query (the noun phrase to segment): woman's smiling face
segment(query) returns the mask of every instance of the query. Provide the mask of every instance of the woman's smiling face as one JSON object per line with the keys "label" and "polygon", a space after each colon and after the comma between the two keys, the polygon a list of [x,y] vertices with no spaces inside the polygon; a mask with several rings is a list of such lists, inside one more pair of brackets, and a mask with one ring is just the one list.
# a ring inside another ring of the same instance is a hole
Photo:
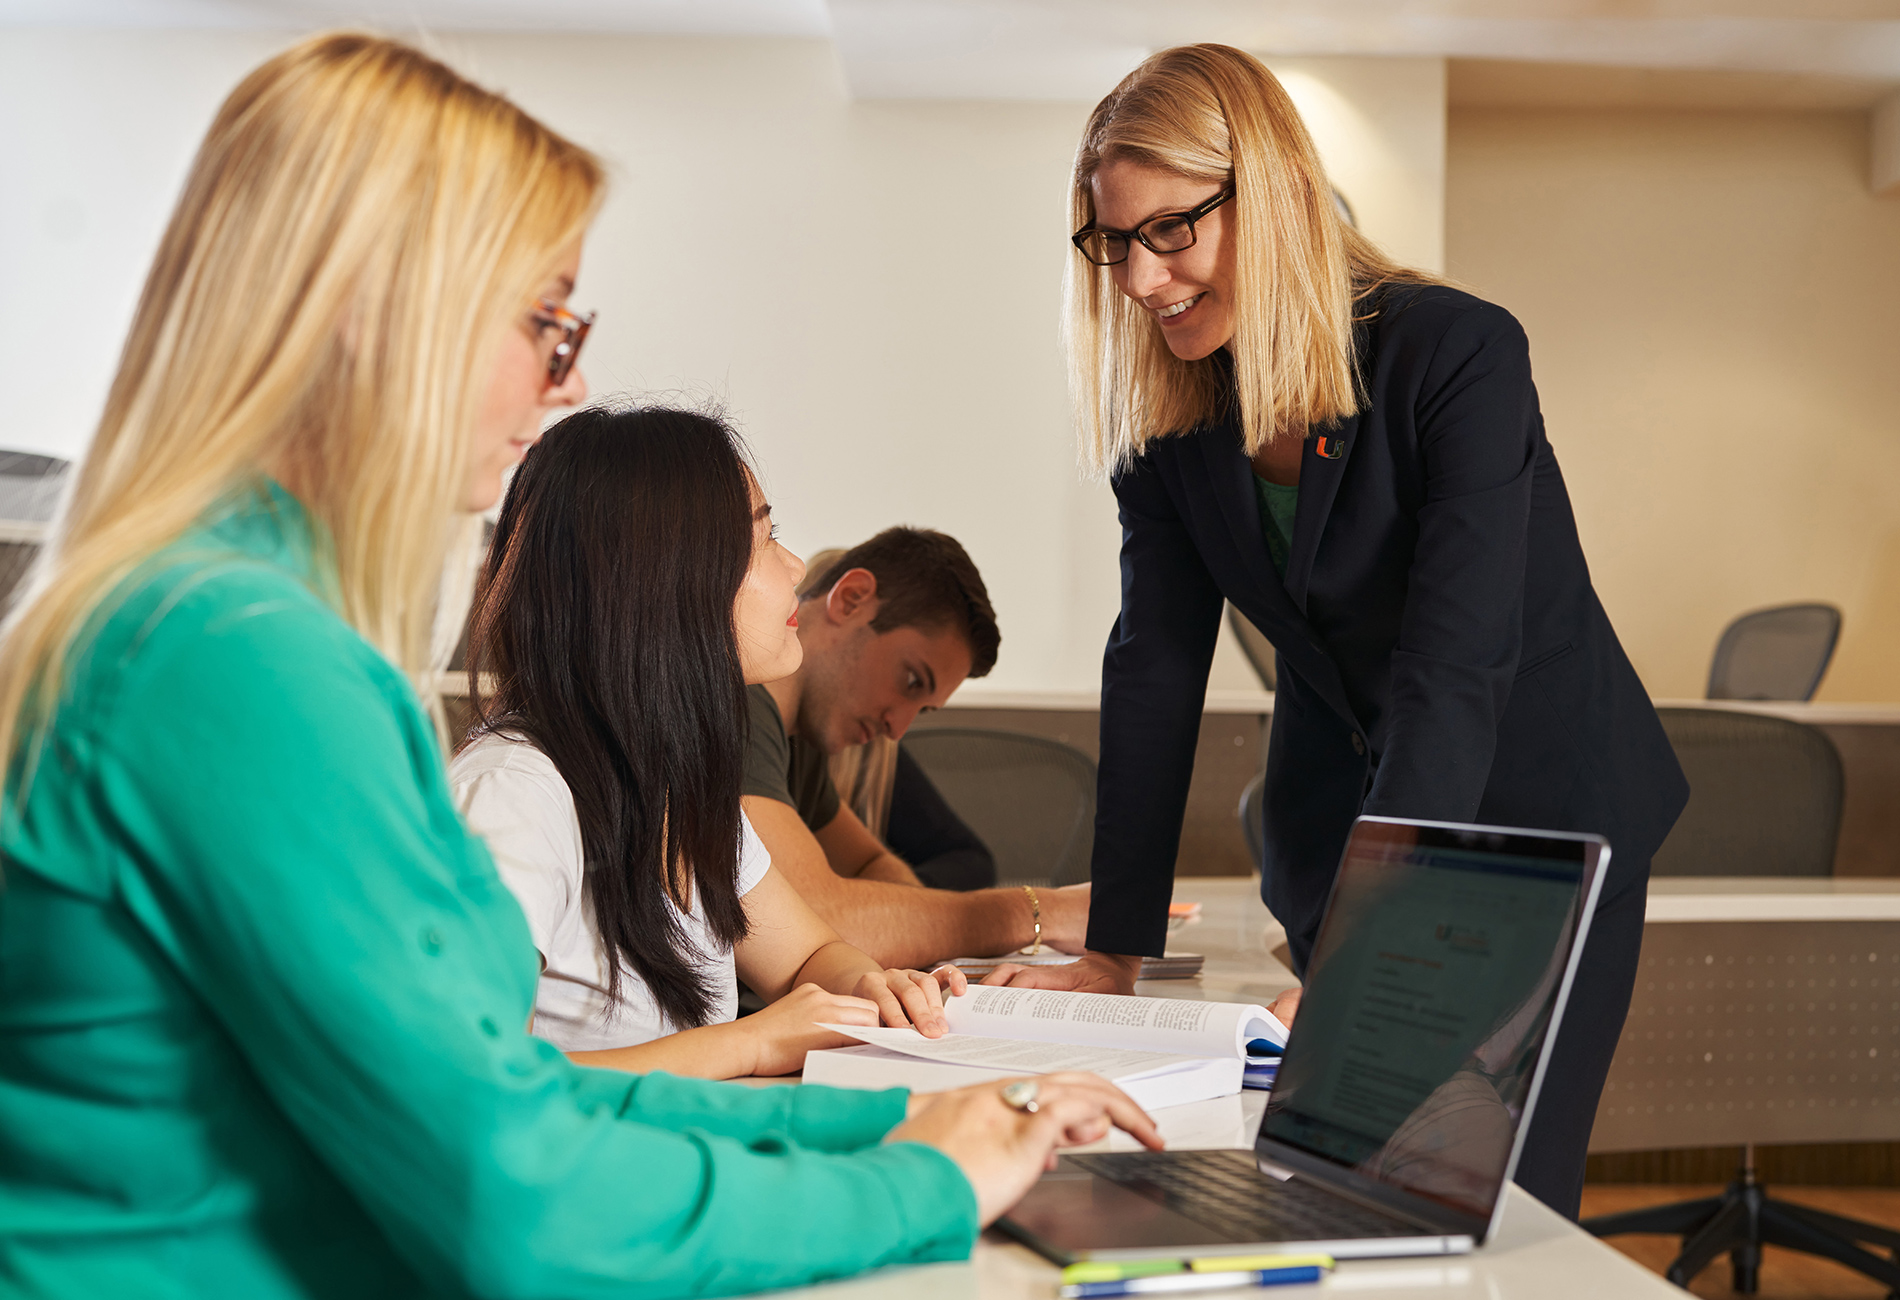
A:
{"label": "woman's smiling face", "polygon": [[[1108,268],[1118,289],[1141,306],[1156,321],[1171,352],[1182,360],[1200,360],[1230,342],[1234,327],[1233,280],[1233,242],[1227,230],[1235,204],[1230,200],[1198,220],[1195,245],[1174,253],[1158,254],[1131,239],[1127,260]],[[1223,183],[1187,178],[1172,172],[1119,158],[1102,163],[1091,179],[1095,226],[1129,232],[1157,215],[1191,210],[1221,192]]]}

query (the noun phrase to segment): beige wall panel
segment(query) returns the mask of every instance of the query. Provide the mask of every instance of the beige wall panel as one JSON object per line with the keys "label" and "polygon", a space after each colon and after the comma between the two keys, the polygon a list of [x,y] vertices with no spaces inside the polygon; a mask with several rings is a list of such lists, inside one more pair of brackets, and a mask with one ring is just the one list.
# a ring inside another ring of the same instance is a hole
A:
{"label": "beige wall panel", "polygon": [[1900,700],[1900,347],[1893,304],[1900,299],[1900,201],[1869,194],[1867,116],[1857,113],[1705,113],[1453,109],[1447,147],[1447,261],[1450,274],[1513,311],[1527,328],[1546,421],[1564,467],[1597,587],[1638,669],[1656,696],[1700,696],[1716,637],[1732,617],[1753,607],[1802,600],[1830,600],[1845,610],[1845,637],[1820,699]]}
{"label": "beige wall panel", "polygon": [[1354,58],[1268,58],[1269,66],[1281,80],[1309,128],[1331,180],[1352,206],[1359,228],[1400,262],[1436,271],[1445,268],[1444,201],[1447,64],[1442,58]]}

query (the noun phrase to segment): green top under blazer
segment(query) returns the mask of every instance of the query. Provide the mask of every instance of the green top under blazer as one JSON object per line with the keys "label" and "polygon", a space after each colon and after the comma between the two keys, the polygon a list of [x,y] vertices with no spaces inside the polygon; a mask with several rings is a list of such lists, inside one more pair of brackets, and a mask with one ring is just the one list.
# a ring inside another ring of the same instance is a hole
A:
{"label": "green top under blazer", "polygon": [[739,1086],[578,1068],[526,1031],[538,970],[526,923],[483,848],[453,811],[435,738],[405,678],[333,612],[331,565],[296,499],[268,483],[239,497],[130,580],[68,661],[63,695],[23,799],[14,762],[0,824],[0,1293],[71,1297],[692,1296],[783,1287],[890,1263],[963,1258],[977,1234],[973,1193],[958,1169],[932,1148],[879,1141],[904,1116],[905,1094]]}

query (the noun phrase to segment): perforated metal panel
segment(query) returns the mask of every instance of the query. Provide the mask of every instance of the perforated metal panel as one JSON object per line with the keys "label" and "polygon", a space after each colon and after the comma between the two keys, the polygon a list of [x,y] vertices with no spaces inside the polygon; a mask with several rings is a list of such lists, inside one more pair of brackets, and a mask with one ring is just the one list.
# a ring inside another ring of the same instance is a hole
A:
{"label": "perforated metal panel", "polygon": [[1591,1151],[1647,1150],[1732,1144],[1900,1140],[1900,921],[1649,923],[1631,1008],[1602,1099],[1590,1146]]}

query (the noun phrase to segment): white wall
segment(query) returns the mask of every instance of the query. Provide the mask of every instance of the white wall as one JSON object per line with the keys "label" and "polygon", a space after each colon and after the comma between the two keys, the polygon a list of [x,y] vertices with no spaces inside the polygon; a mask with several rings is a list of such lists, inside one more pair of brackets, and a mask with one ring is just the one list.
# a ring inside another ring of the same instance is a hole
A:
{"label": "white wall", "polygon": [[1439,272],[1444,271],[1447,62],[1441,58],[1275,58],[1267,61],[1299,109],[1323,157],[1333,184],[1348,198],[1359,226],[1401,262]]}
{"label": "white wall", "polygon": [[[584,364],[595,391],[677,390],[724,400],[747,432],[795,549],[850,543],[899,520],[939,527],[962,539],[986,575],[1006,635],[994,689],[1093,690],[1118,591],[1112,497],[1076,475],[1057,334],[1069,162],[1088,104],[849,100],[829,42],[797,39],[457,36],[438,43],[446,57],[609,158],[616,188],[589,244],[576,302],[602,313]],[[285,36],[223,33],[30,32],[0,35],[0,445],[77,455],[95,421],[142,276],[197,139],[226,90]],[[1444,71],[1442,60],[1312,60],[1279,62],[1363,228],[1402,258],[1435,268],[1443,261]],[[1253,679],[1230,647],[1216,666],[1214,686],[1247,687]]]}
{"label": "white wall", "polygon": [[1900,701],[1900,384],[1892,306],[1900,294],[1900,200],[1868,191],[1868,120],[1863,112],[1458,109],[1451,120],[1449,215],[1451,273],[1514,312],[1527,328],[1545,418],[1566,475],[1594,582],[1633,662],[1655,696],[1700,698],[1718,634],[1733,617],[1758,606],[1822,599],[1844,609],[1843,637],[1819,699]]}

